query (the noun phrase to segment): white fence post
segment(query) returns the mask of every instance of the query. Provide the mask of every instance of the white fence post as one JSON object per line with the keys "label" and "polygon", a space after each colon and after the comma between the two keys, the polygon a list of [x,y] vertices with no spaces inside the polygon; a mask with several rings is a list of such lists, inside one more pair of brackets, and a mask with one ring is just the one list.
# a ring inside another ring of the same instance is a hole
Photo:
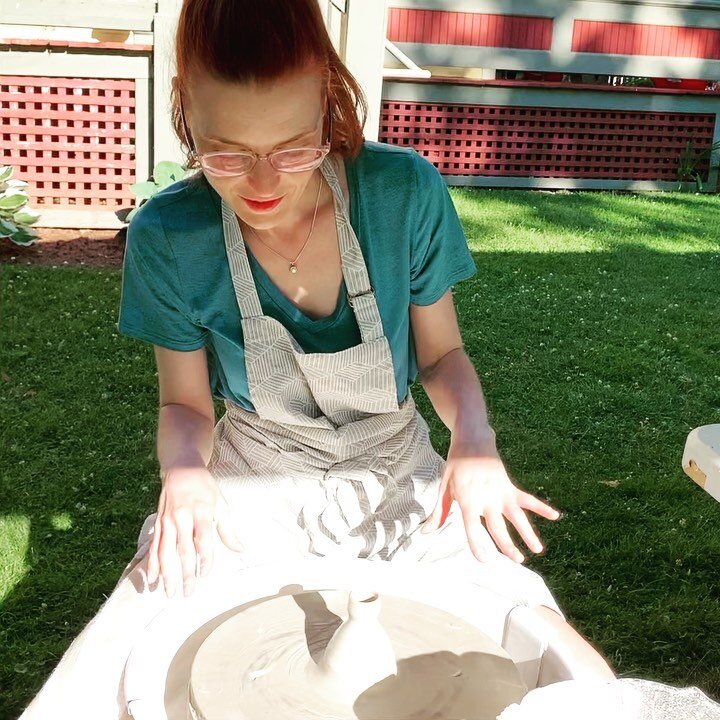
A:
{"label": "white fence post", "polygon": [[377,141],[379,132],[385,50],[385,41],[387,29],[387,0],[347,0],[347,30],[345,63],[364,91],[368,104],[368,116],[364,134],[366,139]]}
{"label": "white fence post", "polygon": [[153,124],[152,141],[150,150],[151,170],[159,161],[169,160],[184,163],[181,145],[172,128],[170,99],[171,79],[175,69],[174,40],[182,0],[158,0],[158,8],[154,18],[153,87]]}

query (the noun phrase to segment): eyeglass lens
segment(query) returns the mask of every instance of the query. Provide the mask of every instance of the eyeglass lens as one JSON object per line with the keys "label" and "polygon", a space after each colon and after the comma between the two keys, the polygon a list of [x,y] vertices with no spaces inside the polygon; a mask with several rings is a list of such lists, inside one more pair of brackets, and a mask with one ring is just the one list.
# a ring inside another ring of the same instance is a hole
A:
{"label": "eyeglass lens", "polygon": [[[270,164],[277,170],[283,171],[298,172],[313,169],[321,162],[325,154],[324,150],[320,148],[300,148],[272,153],[269,157]],[[255,156],[248,153],[218,153],[201,156],[201,161],[205,169],[225,174],[243,174],[250,171],[256,162]]]}

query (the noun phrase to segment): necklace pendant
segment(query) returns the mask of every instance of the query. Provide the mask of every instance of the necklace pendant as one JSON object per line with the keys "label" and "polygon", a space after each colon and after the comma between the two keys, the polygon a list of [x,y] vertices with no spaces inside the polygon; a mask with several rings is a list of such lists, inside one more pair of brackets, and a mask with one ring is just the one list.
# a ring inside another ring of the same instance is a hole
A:
{"label": "necklace pendant", "polygon": [[294,262],[290,264],[289,269],[292,274],[297,273],[297,267]]}

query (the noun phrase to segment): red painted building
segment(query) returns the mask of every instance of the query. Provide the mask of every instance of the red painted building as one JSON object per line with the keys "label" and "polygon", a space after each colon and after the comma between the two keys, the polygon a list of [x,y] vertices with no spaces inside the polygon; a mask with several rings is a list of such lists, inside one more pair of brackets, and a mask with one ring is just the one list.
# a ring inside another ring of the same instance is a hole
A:
{"label": "red painted building", "polygon": [[[361,82],[370,102],[368,138],[414,147],[439,167],[449,184],[515,187],[669,189],[677,187],[678,157],[688,144],[697,152],[720,140],[720,0],[502,0],[385,0],[333,0],[318,0],[339,53]],[[0,163],[16,166],[16,176],[30,183],[31,206],[41,212],[40,225],[66,227],[122,227],[122,215],[136,202],[129,186],[150,177],[156,161],[181,158],[168,117],[171,46],[179,6],[177,0],[120,0],[110,5],[92,0],[26,0],[4,7],[0,25]],[[717,160],[699,165],[708,189],[717,190]],[[383,35],[387,37],[383,78],[380,74]],[[367,20],[374,13],[386,21]]]}
{"label": "red painted building", "polygon": [[[498,3],[481,0],[389,0],[387,35],[390,53],[413,62],[395,63],[417,69],[386,74],[380,137],[386,142],[411,145],[437,165],[450,184],[532,187],[595,187],[669,190],[677,186],[678,158],[688,145],[698,153],[720,140],[720,1],[660,0],[641,2],[506,1],[498,13]],[[717,189],[717,160],[699,162],[708,189]]]}

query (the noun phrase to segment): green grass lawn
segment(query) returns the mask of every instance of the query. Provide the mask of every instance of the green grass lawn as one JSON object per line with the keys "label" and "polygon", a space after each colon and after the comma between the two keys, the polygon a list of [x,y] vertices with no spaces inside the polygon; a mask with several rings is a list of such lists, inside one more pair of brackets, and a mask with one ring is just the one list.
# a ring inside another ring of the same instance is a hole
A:
{"label": "green grass lawn", "polygon": [[[546,555],[528,558],[527,564],[542,574],[572,623],[607,656],[620,675],[654,679],[681,686],[694,685],[720,700],[720,506],[682,473],[680,462],[686,434],[695,426],[720,421],[720,241],[718,197],[666,194],[646,197],[605,193],[542,193],[455,189],[451,191],[475,256],[478,276],[456,286],[456,302],[467,350],[481,376],[502,456],[514,481],[567,513],[557,524],[538,519],[536,525],[547,545]],[[120,292],[120,270],[8,266],[2,268],[0,418],[0,718],[16,718],[74,637],[99,608],[132,555],[142,520],[155,509],[159,489],[154,448],[157,413],[156,377],[151,345],[118,335],[115,328]],[[412,390],[432,429],[434,446],[444,455],[449,438],[417,384]]]}

